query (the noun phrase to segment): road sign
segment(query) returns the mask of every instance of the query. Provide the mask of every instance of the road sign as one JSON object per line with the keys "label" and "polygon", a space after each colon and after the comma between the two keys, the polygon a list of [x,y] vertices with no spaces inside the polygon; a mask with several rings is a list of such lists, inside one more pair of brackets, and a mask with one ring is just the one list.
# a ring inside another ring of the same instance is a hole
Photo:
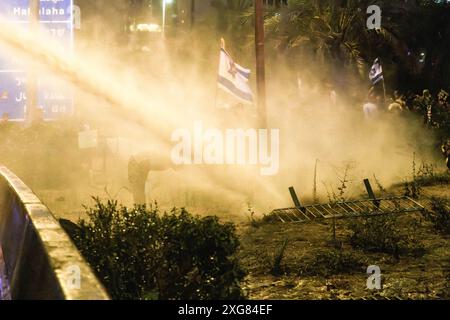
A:
{"label": "road sign", "polygon": [[[26,82],[27,78],[26,73],[26,68],[18,58],[4,47],[0,47],[0,116],[7,112],[10,120],[17,121],[21,121],[25,120],[26,114]],[[39,11],[41,29],[45,31],[69,52],[73,50],[73,0],[40,0],[40,13]],[[42,108],[44,119],[49,120],[55,120],[63,116],[73,114],[73,94],[69,88],[53,76],[49,74],[38,74],[38,107]],[[29,0],[0,0],[0,14],[6,22],[13,24],[22,24],[26,26],[29,22],[30,16]]]}

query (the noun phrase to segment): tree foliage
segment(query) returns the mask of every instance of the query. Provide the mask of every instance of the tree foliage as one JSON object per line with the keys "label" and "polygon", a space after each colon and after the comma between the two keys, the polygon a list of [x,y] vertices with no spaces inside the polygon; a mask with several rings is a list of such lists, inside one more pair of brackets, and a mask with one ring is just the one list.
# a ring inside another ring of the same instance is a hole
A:
{"label": "tree foliage", "polygon": [[[366,77],[368,69],[375,57],[380,57],[384,65],[393,68],[385,68],[388,75],[401,86],[407,83],[418,89],[426,87],[437,90],[450,86],[450,79],[447,75],[450,67],[450,52],[448,48],[450,44],[450,26],[447,22],[450,18],[450,8],[448,4],[435,1],[410,1],[406,2],[357,0],[338,1],[318,0],[291,0],[287,5],[279,8],[273,7],[268,10],[266,22],[268,38],[277,49],[292,57],[293,61],[302,61],[306,58],[312,59],[328,71],[341,74],[347,69],[357,70],[361,76]],[[378,4],[382,10],[382,22],[380,30],[368,30],[366,24],[368,18],[367,9],[370,4]]]}

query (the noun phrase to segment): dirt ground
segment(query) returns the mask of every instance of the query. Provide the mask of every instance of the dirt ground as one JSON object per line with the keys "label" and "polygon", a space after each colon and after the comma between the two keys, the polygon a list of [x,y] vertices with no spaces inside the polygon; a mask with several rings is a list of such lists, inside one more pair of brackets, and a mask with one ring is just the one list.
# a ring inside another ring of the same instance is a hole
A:
{"label": "dirt ground", "polygon": [[[245,287],[250,299],[446,299],[450,298],[450,236],[439,234],[421,213],[409,213],[401,217],[401,228],[407,228],[414,221],[418,224],[414,236],[423,249],[422,254],[403,254],[398,259],[389,254],[371,253],[353,249],[350,245],[346,219],[338,220],[336,226],[337,240],[342,243],[342,250],[362,262],[347,272],[340,272],[317,276],[305,274],[303,271],[319,252],[332,249],[332,220],[294,224],[277,222],[262,223],[257,228],[249,224],[240,226],[241,243],[240,260],[249,273],[246,279]],[[382,277],[382,290],[367,290],[367,268],[371,265],[380,266]],[[421,203],[428,206],[428,196],[450,197],[450,185],[440,185],[422,189]],[[287,242],[278,274],[274,275],[272,269],[285,241]],[[401,186],[388,191],[394,194],[402,193]]]}

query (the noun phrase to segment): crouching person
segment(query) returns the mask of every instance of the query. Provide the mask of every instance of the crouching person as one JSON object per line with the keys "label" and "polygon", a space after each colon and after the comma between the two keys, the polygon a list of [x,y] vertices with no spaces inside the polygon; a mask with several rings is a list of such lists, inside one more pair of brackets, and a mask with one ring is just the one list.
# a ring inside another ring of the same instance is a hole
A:
{"label": "crouching person", "polygon": [[152,171],[164,171],[174,167],[169,156],[165,157],[157,153],[141,153],[133,156],[129,159],[128,166],[128,177],[130,185],[130,190],[133,195],[134,203],[137,205],[146,205],[146,185],[149,173]]}

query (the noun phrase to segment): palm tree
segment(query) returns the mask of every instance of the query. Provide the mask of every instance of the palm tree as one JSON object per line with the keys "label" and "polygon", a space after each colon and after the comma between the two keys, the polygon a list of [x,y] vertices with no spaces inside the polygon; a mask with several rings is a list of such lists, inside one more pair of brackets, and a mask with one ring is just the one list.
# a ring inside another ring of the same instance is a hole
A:
{"label": "palm tree", "polygon": [[[427,0],[420,0],[404,2],[396,1],[377,1],[384,11],[381,30],[367,30],[366,23],[368,16],[365,9],[374,1],[366,0],[290,0],[288,6],[268,10],[266,23],[268,40],[272,42],[277,49],[289,55],[298,61],[306,57],[311,58],[329,72],[343,72],[343,70],[358,70],[361,76],[367,77],[367,69],[375,57],[380,57],[389,65],[395,66],[398,76],[409,81],[414,74],[420,79],[423,86],[423,79],[433,86],[449,84],[450,80],[445,75],[449,70],[450,25],[445,22],[450,20],[450,9],[448,4]],[[427,59],[421,56],[422,53],[426,55]]]}
{"label": "palm tree", "polygon": [[251,25],[246,23],[246,14],[251,11],[253,4],[253,0],[212,0],[211,5],[217,10],[217,30],[220,34],[221,37],[225,37],[230,45],[238,52],[243,50],[248,43],[245,39],[251,36],[252,30]]}
{"label": "palm tree", "polygon": [[324,66],[328,65],[339,65],[350,68],[355,68],[361,75],[365,75],[367,70],[364,51],[373,33],[381,34],[381,32],[369,32],[366,27],[367,13],[361,8],[367,8],[368,1],[335,1],[313,0],[295,0],[289,2],[288,6],[281,9],[269,12],[267,22],[268,38],[273,40],[276,47],[281,50],[293,52],[298,55],[305,55],[313,58]]}

